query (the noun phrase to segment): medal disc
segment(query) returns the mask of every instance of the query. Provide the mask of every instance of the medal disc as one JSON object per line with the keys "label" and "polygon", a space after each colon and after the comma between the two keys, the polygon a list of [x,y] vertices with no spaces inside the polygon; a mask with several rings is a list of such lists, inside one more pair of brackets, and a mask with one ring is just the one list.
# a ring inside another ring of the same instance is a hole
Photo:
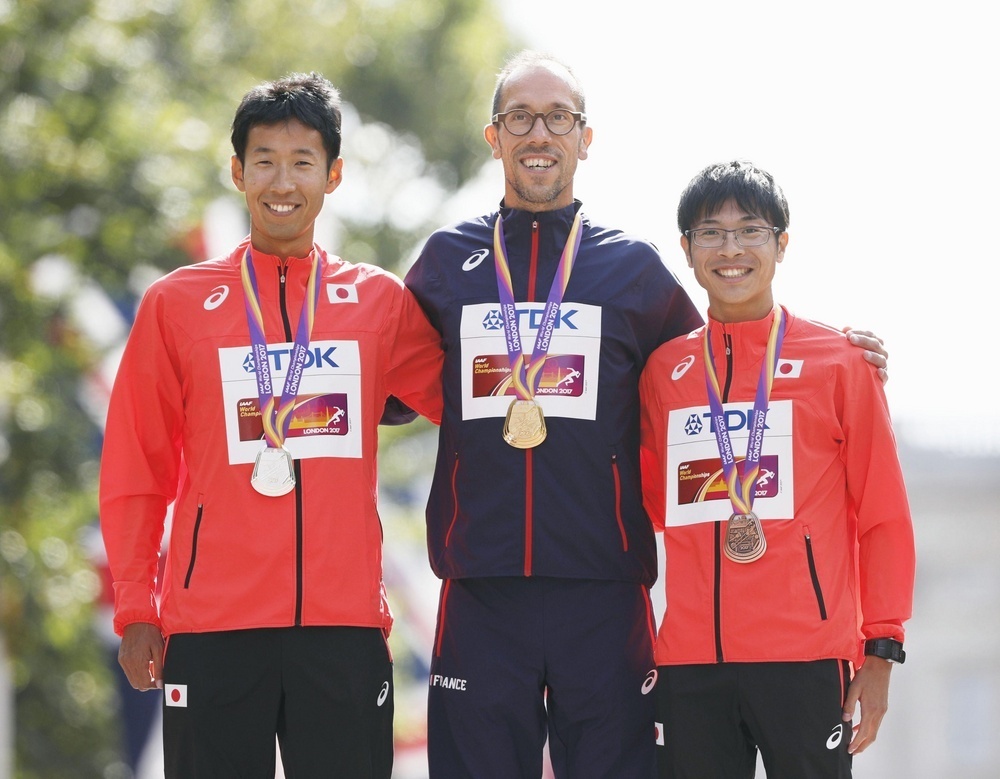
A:
{"label": "medal disc", "polygon": [[505,421],[503,431],[503,439],[510,445],[516,448],[524,449],[533,448],[544,441],[547,433],[541,408],[534,400],[522,400],[516,399],[510,404]]}
{"label": "medal disc", "polygon": [[293,471],[293,463],[290,453],[283,448],[266,447],[258,453],[251,479],[251,485],[256,491],[265,496],[274,497],[285,495],[295,487],[295,479]]}
{"label": "medal disc", "polygon": [[761,557],[766,552],[766,543],[759,518],[752,512],[744,514],[733,514],[727,522],[724,552],[727,558],[738,563],[750,563]]}

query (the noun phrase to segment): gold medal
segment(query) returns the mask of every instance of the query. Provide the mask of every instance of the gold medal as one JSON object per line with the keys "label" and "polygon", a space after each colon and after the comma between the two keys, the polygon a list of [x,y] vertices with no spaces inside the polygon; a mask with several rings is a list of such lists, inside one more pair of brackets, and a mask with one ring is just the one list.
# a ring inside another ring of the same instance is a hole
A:
{"label": "gold medal", "polygon": [[743,514],[733,514],[727,522],[724,552],[727,558],[737,563],[750,563],[761,557],[766,552],[766,543],[759,518],[753,511]]}
{"label": "gold medal", "polygon": [[295,479],[293,471],[293,463],[290,453],[283,447],[266,447],[258,453],[251,479],[251,485],[260,494],[271,497],[275,497],[285,495],[295,487]]}
{"label": "gold medal", "polygon": [[503,438],[510,445],[516,448],[524,449],[533,448],[544,441],[547,433],[541,408],[533,399],[527,400],[516,399],[511,402],[506,417],[503,430]]}

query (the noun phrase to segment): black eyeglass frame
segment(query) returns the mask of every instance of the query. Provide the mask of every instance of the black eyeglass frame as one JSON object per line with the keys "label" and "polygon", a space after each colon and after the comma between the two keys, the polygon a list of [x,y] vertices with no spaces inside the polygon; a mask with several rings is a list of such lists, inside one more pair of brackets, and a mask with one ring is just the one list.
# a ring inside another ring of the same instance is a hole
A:
{"label": "black eyeglass frame", "polygon": [[[587,120],[586,113],[574,111],[558,108],[545,112],[531,112],[524,109],[513,109],[509,111],[494,114],[491,121],[492,124],[501,124],[513,135],[520,137],[530,133],[540,117],[547,130],[554,135],[563,136],[568,134],[579,124],[585,124]],[[532,120],[525,132],[517,133],[506,124],[506,117],[513,113],[523,113],[529,115]],[[548,121],[548,117],[556,113],[563,113],[573,117],[574,123],[564,132],[559,132],[551,128]]]}

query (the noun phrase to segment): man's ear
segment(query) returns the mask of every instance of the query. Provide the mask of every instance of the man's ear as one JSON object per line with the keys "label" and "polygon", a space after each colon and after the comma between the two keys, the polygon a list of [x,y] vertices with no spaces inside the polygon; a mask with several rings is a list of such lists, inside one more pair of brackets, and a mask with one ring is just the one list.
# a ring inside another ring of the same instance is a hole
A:
{"label": "man's ear", "polygon": [[492,147],[492,156],[496,159],[501,159],[501,152],[499,140],[499,136],[496,125],[491,123],[484,127],[484,136],[487,142]]}
{"label": "man's ear", "polygon": [[587,159],[588,155],[588,150],[593,138],[593,134],[592,130],[589,126],[585,126],[581,135],[581,139],[578,157],[581,161]]}
{"label": "man's ear", "polygon": [[237,155],[233,154],[231,158],[231,174],[233,182],[239,192],[245,192],[245,186],[243,172],[243,166]]}
{"label": "man's ear", "polygon": [[342,183],[343,157],[337,157],[331,166],[326,187],[325,194],[330,194]]}
{"label": "man's ear", "polygon": [[693,259],[690,252],[690,245],[689,240],[687,236],[682,234],[680,237],[680,244],[685,254],[687,261],[688,266],[693,268]]}
{"label": "man's ear", "polygon": [[776,262],[782,262],[789,238],[788,233],[783,231],[778,237],[778,250],[776,258]]}

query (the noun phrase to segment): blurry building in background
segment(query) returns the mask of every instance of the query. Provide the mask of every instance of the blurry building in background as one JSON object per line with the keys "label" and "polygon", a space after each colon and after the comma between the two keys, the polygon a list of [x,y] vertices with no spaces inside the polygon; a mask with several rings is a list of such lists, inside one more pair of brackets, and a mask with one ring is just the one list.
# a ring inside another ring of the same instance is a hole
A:
{"label": "blurry building in background", "polygon": [[899,444],[915,528],[917,551],[916,593],[913,617],[907,625],[907,663],[893,670],[889,710],[875,746],[855,759],[856,779],[880,777],[990,779],[1000,776],[1000,743],[994,735],[1000,730],[1000,489],[1000,453],[974,455],[908,447],[904,435]]}

